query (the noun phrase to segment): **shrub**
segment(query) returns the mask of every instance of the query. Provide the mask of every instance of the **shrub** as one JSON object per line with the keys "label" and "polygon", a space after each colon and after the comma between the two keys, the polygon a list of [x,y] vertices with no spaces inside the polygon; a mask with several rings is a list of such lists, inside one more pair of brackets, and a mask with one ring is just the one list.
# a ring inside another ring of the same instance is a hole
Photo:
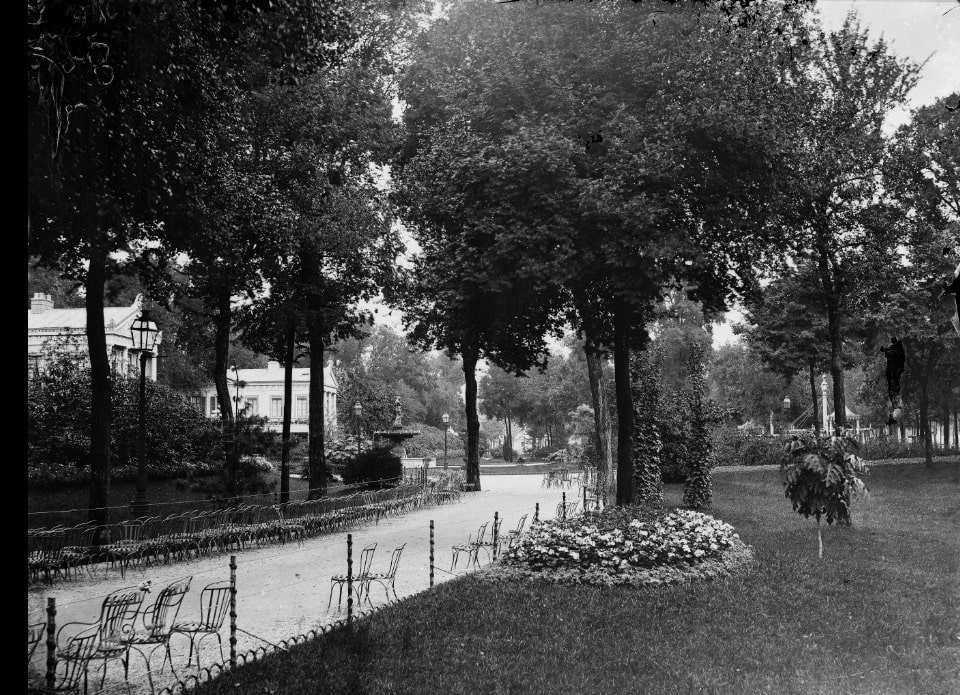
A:
{"label": "shrub", "polygon": [[504,557],[504,562],[534,569],[577,568],[586,571],[600,569],[613,573],[634,568],[644,569],[656,567],[689,565],[720,556],[723,551],[733,546],[739,539],[731,526],[708,515],[689,510],[676,510],[665,515],[649,518],[649,510],[642,509],[635,511],[618,511],[583,514],[572,523],[553,520],[537,523]]}
{"label": "shrub", "polygon": [[[27,459],[29,484],[39,486],[80,483],[88,479],[90,415],[90,373],[88,368],[65,356],[53,356],[45,372],[31,374],[28,383],[28,420]],[[148,380],[146,406],[146,445],[148,474],[153,478],[166,478],[218,470],[222,460],[219,424],[206,418],[199,410],[170,388]],[[114,374],[111,395],[113,413],[111,477],[115,480],[135,480],[138,433],[139,379]]]}
{"label": "shrub", "polygon": [[713,448],[716,465],[721,466],[743,465],[747,466],[768,465],[781,465],[789,460],[789,455],[784,451],[784,441],[767,435],[747,433],[730,427],[716,429],[712,436]]}
{"label": "shrub", "polygon": [[785,495],[791,501],[794,511],[807,518],[813,516],[817,520],[819,555],[822,559],[823,548],[821,528],[821,519],[825,519],[828,524],[849,522],[851,518],[850,502],[853,496],[867,493],[867,488],[858,475],[866,472],[866,467],[857,455],[858,443],[851,438],[841,436],[818,440],[812,437],[803,439],[794,435],[785,448],[792,458],[783,466]]}
{"label": "shrub", "polygon": [[[444,451],[444,437],[443,430],[427,425],[413,425],[412,429],[419,429],[420,433],[405,442],[405,448],[409,457],[418,458],[433,458],[442,459]],[[451,432],[447,434],[447,453],[448,459],[460,458],[465,455],[463,443],[459,437]]]}
{"label": "shrub", "polygon": [[552,454],[565,450],[565,447],[557,445],[555,446],[547,446],[536,449],[531,452],[530,459],[533,460],[549,460],[548,457]]}
{"label": "shrub", "polygon": [[348,484],[362,484],[367,489],[376,489],[395,486],[399,483],[403,472],[400,458],[394,455],[388,447],[372,447],[347,461],[342,473],[344,482]]}

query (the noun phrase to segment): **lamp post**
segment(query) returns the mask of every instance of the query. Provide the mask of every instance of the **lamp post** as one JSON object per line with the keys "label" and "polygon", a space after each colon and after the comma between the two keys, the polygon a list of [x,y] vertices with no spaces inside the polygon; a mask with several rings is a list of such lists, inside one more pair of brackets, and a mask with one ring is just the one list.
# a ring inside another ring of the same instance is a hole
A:
{"label": "lamp post", "polygon": [[449,426],[448,427],[450,418],[448,413],[442,413],[442,419],[444,426],[444,463],[443,467],[446,469],[448,467],[447,452],[447,437]]}
{"label": "lamp post", "polygon": [[145,515],[147,511],[146,443],[145,413],[146,391],[146,366],[148,358],[154,347],[159,332],[156,326],[150,319],[149,310],[142,310],[140,315],[131,326],[131,336],[134,347],[140,354],[140,381],[138,411],[138,452],[136,493],[132,504],[134,515],[139,517]]}
{"label": "lamp post", "polygon": [[359,400],[357,400],[354,405],[354,411],[356,423],[357,445],[358,458],[361,453],[361,444],[360,421],[362,413],[362,406]]}

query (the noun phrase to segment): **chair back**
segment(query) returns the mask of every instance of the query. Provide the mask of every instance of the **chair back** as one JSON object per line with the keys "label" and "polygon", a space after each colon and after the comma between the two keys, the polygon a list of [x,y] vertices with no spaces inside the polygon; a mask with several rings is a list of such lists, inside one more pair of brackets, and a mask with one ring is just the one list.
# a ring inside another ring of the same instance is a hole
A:
{"label": "chair back", "polygon": [[58,664],[64,664],[64,672],[59,681],[55,686],[55,692],[67,690],[79,691],[81,677],[86,673],[88,663],[95,654],[99,643],[99,632],[95,630],[88,630],[71,638],[67,644],[65,651],[69,658],[58,659]]}
{"label": "chair back", "polygon": [[117,525],[118,532],[119,536],[118,540],[123,541],[135,542],[143,539],[144,520],[140,519],[135,519],[122,522]]}
{"label": "chair back", "polygon": [[45,633],[47,623],[41,622],[33,624],[27,626],[28,635],[27,639],[28,655],[28,662],[29,662],[42,639]]}
{"label": "chair back", "polygon": [[520,518],[518,525],[515,531],[516,534],[520,534],[523,529],[528,515],[524,513]]}
{"label": "chair back", "polygon": [[374,553],[377,545],[375,543],[362,548],[359,566],[359,572],[357,576],[362,576],[368,574],[373,560]]}
{"label": "chair back", "polygon": [[134,631],[134,622],[144,598],[144,592],[136,587],[127,587],[113,592],[106,597],[102,605],[98,633],[98,648],[108,644],[114,646],[130,637]]}
{"label": "chair back", "polygon": [[203,629],[217,632],[222,626],[229,609],[231,590],[230,581],[220,581],[206,586],[201,593],[201,610],[200,623]]}
{"label": "chair back", "polygon": [[145,624],[150,634],[151,638],[158,639],[169,636],[176,621],[182,603],[192,580],[192,575],[172,582],[159,593],[152,609],[150,622]]}
{"label": "chair back", "polygon": [[485,540],[486,532],[489,522],[485,522],[481,524],[478,530],[477,537],[475,541],[477,543],[481,543]]}
{"label": "chair back", "polygon": [[386,577],[392,580],[394,579],[398,567],[402,552],[406,544],[404,544],[396,548],[392,553],[388,571]]}

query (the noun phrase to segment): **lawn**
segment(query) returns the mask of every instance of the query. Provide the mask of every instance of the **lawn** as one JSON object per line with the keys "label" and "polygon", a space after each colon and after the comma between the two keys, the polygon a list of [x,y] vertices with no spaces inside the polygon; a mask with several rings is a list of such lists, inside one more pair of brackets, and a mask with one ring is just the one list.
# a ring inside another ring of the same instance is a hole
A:
{"label": "lawn", "polygon": [[[745,577],[687,586],[636,589],[562,586],[547,583],[491,584],[467,575],[384,610],[357,625],[353,635],[337,632],[248,666],[199,688],[198,693],[465,693],[638,693],[957,694],[960,684],[960,466],[940,464],[929,469],[917,465],[877,467],[868,478],[872,498],[856,504],[853,527],[826,530],[824,558],[818,562],[815,523],[796,516],[783,496],[776,470],[730,473],[715,477],[715,515],[733,524],[756,552],[759,568]],[[667,501],[678,504],[682,490],[668,485]]]}

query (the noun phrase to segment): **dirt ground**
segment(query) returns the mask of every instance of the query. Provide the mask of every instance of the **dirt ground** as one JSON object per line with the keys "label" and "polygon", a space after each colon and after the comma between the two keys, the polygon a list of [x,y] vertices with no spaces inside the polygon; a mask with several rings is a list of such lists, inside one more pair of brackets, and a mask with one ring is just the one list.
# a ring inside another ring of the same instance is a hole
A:
{"label": "dirt ground", "polygon": [[[362,547],[376,543],[371,571],[386,572],[393,549],[404,544],[396,579],[396,592],[401,597],[429,588],[429,520],[435,521],[435,583],[451,579],[451,547],[468,539],[484,521],[492,524],[495,511],[503,518],[501,533],[515,528],[524,513],[528,524],[532,521],[536,502],[540,504],[540,518],[553,518],[564,491],[573,501],[578,490],[543,489],[540,475],[482,476],[483,492],[463,493],[460,502],[425,508],[352,529],[355,569]],[[346,531],[308,539],[301,545],[294,543],[241,550],[237,554],[237,627],[251,634],[238,632],[238,652],[299,634],[345,617],[346,603],[338,611],[336,588],[329,610],[330,576],[347,572]],[[31,587],[27,593],[29,622],[44,622],[47,597],[56,597],[58,627],[73,621],[95,623],[104,596],[117,589],[152,582],[143,605],[149,605],[163,587],[179,578],[192,575],[191,588],[181,607],[179,620],[196,620],[199,616],[200,592],[205,585],[229,579],[229,555],[219,555],[198,560],[129,570],[122,579],[119,572],[99,565],[92,576],[82,573],[78,579]],[[133,654],[130,666],[130,693],[149,693],[143,659]],[[188,639],[177,635],[170,643],[179,677],[196,672],[196,667],[186,668]],[[124,692],[123,668],[118,661],[108,663],[104,692]],[[175,681],[168,667],[159,675],[162,649],[153,656],[152,669],[157,690]],[[220,659],[215,638],[204,640],[201,661],[205,667]],[[31,672],[42,674],[46,657],[45,644],[41,643],[31,663]],[[374,605],[384,602],[384,590],[374,583],[370,596]],[[97,692],[100,681],[100,666],[91,671],[90,693]],[[229,617],[222,631],[224,650],[228,654]],[[468,571],[462,558],[454,574]],[[483,565],[488,559],[480,552]]]}

